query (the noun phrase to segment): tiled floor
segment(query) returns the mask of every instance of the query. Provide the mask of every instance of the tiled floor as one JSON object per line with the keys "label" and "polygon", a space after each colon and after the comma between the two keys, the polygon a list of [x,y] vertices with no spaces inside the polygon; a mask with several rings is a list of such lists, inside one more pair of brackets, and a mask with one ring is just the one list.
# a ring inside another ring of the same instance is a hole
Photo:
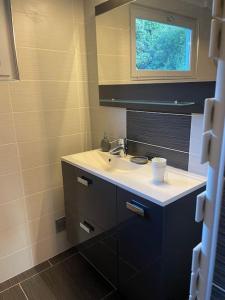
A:
{"label": "tiled floor", "polygon": [[56,300],[122,300],[114,291],[111,285],[104,280],[85,260],[79,253],[72,249],[30,270],[21,274],[10,280],[4,283],[0,284],[0,300]]}

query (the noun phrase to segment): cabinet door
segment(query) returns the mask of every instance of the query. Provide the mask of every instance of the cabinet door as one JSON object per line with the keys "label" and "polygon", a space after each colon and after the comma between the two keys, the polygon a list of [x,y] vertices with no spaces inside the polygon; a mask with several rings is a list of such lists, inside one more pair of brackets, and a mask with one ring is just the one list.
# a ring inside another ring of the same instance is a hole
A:
{"label": "cabinet door", "polygon": [[160,299],[160,291],[161,261],[162,229],[162,208],[152,203],[119,188],[117,193],[118,209],[118,230],[117,234],[118,238],[119,260],[119,287],[120,291],[127,299],[132,300]]}
{"label": "cabinet door", "polygon": [[67,227],[67,232],[69,240],[74,244],[79,244],[80,252],[107,278],[116,286],[117,276],[116,249],[116,241],[114,237],[116,228],[116,187],[113,185],[93,175],[71,165],[62,163],[63,173],[65,201]]}

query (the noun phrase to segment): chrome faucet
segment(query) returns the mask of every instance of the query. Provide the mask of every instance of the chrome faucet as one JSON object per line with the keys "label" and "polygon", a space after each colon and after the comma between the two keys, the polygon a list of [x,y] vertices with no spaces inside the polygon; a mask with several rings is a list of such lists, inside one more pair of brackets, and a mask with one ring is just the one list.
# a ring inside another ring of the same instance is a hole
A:
{"label": "chrome faucet", "polygon": [[127,155],[127,142],[126,138],[122,138],[115,140],[111,142],[111,144],[116,143],[117,143],[117,146],[116,146],[110,150],[110,154],[115,155],[119,155],[121,157],[125,157],[123,156]]}

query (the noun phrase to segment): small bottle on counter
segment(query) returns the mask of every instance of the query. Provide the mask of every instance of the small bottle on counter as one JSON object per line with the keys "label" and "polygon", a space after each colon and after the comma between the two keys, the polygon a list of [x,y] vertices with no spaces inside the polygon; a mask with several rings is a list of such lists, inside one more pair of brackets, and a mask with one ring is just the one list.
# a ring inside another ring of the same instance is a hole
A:
{"label": "small bottle on counter", "polygon": [[104,133],[104,137],[101,142],[101,150],[104,152],[109,152],[111,147],[111,145],[109,139],[110,138],[108,138],[106,133]]}

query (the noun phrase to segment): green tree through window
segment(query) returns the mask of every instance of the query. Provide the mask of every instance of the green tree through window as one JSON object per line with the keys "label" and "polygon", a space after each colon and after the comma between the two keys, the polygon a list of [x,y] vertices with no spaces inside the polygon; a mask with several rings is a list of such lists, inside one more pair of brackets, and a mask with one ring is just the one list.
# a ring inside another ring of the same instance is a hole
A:
{"label": "green tree through window", "polygon": [[137,70],[167,71],[190,71],[191,67],[191,50],[192,30],[187,28],[167,24],[136,18],[136,66]]}

